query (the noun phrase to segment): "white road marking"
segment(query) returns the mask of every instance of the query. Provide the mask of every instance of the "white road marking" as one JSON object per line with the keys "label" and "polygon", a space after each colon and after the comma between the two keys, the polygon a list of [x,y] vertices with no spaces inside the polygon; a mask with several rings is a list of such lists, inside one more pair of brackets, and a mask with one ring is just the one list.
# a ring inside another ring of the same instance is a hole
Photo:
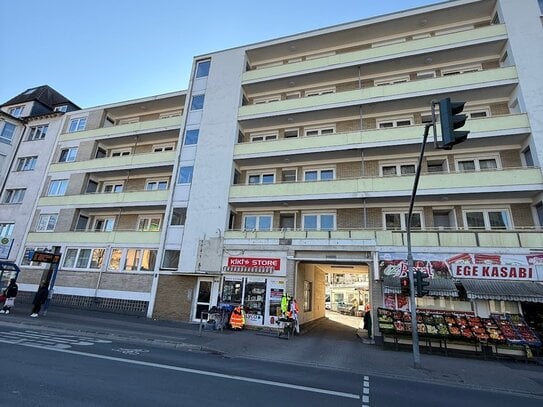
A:
{"label": "white road marking", "polygon": [[363,407],[370,407],[369,402],[369,376],[364,376],[363,387],[362,406]]}
{"label": "white road marking", "polygon": [[9,340],[15,343],[32,343],[40,345],[40,344],[51,347],[62,348],[70,348],[73,346],[91,346],[97,343],[111,343],[111,341],[73,336],[69,335],[43,333],[35,331],[7,331],[1,333],[2,339]]}
{"label": "white road marking", "polygon": [[138,355],[141,353],[148,353],[149,351],[150,350],[140,349],[134,349],[124,348],[121,348],[117,349],[113,349],[113,351],[120,352],[124,354],[133,355]]}
{"label": "white road marking", "polygon": [[64,349],[60,349],[41,346],[29,343],[14,343],[0,338],[0,342],[35,348],[42,349],[88,357],[144,366],[195,374],[220,378],[260,384],[286,388],[329,395],[346,398],[356,399],[360,399],[360,395],[352,393],[341,392],[318,388],[266,380],[214,372],[155,363],[126,359],[115,357],[88,353]]}

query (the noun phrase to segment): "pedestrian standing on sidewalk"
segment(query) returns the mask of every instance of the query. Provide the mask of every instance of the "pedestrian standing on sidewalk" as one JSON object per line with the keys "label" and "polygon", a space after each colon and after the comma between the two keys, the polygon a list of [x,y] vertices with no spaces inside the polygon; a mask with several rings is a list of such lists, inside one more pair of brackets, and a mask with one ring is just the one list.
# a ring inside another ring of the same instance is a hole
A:
{"label": "pedestrian standing on sidewalk", "polygon": [[14,302],[16,297],[18,293],[18,287],[14,278],[12,278],[9,284],[6,289],[5,288],[4,294],[6,298],[4,305],[2,309],[0,312],[1,313],[9,314],[11,309],[14,305]]}
{"label": "pedestrian standing on sidewalk", "polygon": [[368,337],[371,341],[372,337],[372,323],[371,312],[371,308],[370,304],[366,304],[364,318],[364,329],[366,329],[368,333]]}
{"label": "pedestrian standing on sidewalk", "polygon": [[41,307],[45,302],[47,300],[48,294],[48,290],[47,285],[45,282],[41,282],[39,288],[34,297],[33,304],[32,312],[30,316],[34,318],[38,316],[41,309]]}

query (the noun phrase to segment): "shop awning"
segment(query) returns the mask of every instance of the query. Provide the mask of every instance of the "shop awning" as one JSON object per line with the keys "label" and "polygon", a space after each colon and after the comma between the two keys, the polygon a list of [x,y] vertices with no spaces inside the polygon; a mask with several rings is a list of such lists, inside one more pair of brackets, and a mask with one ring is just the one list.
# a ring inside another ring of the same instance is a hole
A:
{"label": "shop awning", "polygon": [[[458,291],[453,280],[449,278],[431,278],[433,279],[428,279],[429,283],[428,289],[431,296],[435,296],[458,297]],[[401,294],[400,278],[392,276],[385,276],[383,280],[384,290],[387,293]]]}
{"label": "shop awning", "polygon": [[511,301],[532,302],[543,303],[543,284],[536,282],[498,280],[476,279],[460,279],[461,283],[465,289],[469,299],[487,299]]}
{"label": "shop awning", "polygon": [[274,269],[274,267],[254,267],[234,266],[224,266],[222,271],[228,272],[249,273],[265,274],[266,273],[273,273]]}

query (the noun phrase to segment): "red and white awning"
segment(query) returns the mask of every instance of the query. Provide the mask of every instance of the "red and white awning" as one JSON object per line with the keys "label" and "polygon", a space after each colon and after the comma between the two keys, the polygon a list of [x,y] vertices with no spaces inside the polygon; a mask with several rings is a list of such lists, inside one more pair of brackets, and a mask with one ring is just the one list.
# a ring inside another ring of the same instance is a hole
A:
{"label": "red and white awning", "polygon": [[254,267],[234,266],[224,266],[223,269],[224,272],[250,273],[264,274],[269,273],[273,273],[274,271],[274,267]]}

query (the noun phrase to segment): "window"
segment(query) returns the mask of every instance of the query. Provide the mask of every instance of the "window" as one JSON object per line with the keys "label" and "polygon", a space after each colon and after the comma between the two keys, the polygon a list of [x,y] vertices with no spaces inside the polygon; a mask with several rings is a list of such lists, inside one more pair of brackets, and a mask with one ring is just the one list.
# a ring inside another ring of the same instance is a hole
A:
{"label": "window", "polygon": [[45,138],[48,128],[48,124],[43,124],[45,125],[42,125],[30,127],[29,132],[28,141],[40,140]]}
{"label": "window", "polygon": [[275,182],[275,173],[271,172],[270,173],[264,172],[262,173],[248,173],[247,176],[247,184],[253,185],[254,184],[270,184]]}
{"label": "window", "polygon": [[71,162],[75,161],[77,155],[78,149],[77,147],[72,147],[70,148],[62,149],[60,155],[59,162]]}
{"label": "window", "polygon": [[253,142],[262,141],[277,140],[278,138],[278,134],[279,133],[276,132],[272,133],[262,133],[252,134],[250,137],[250,141]]}
{"label": "window", "polygon": [[178,111],[174,111],[163,113],[162,112],[159,116],[159,119],[163,119],[182,116],[182,110],[176,110]]}
{"label": "window", "polygon": [[323,89],[318,89],[307,91],[305,93],[305,97],[309,97],[322,95],[327,94],[331,94],[336,92],[336,89],[334,88],[327,88]]}
{"label": "window", "polygon": [[312,169],[310,170],[304,170],[304,181],[316,181],[333,180],[335,177],[334,169]]}
{"label": "window", "polygon": [[140,120],[139,117],[135,117],[131,118],[128,118],[120,119],[117,124],[120,125],[124,125],[128,124],[139,123]]}
{"label": "window", "polygon": [[124,183],[122,182],[107,182],[109,183],[104,183],[103,188],[103,193],[118,193],[122,192],[124,187]]}
{"label": "window", "polygon": [[304,129],[305,133],[304,131],[305,136],[317,136],[330,134],[334,134],[336,131],[335,125],[331,125],[329,126],[316,128],[308,128]]}
{"label": "window", "polygon": [[543,0],[538,0],[538,2],[540,10],[540,15],[543,15]]}
{"label": "window", "polygon": [[131,153],[132,152],[131,149],[115,149],[111,151],[110,156],[113,157],[129,156]]}
{"label": "window", "polygon": [[95,158],[100,159],[98,158],[103,158],[107,156],[107,151],[104,149],[100,147],[98,147],[96,151]]}
{"label": "window", "polygon": [[285,129],[284,134],[284,138],[297,138],[299,135],[299,130],[297,129]]}
{"label": "window", "polygon": [[[156,250],[140,249],[113,249],[108,269],[112,270],[129,271],[150,271],[154,270],[156,259]],[[121,261],[124,258],[122,262],[123,266],[124,267],[120,268]]]}
{"label": "window", "polygon": [[447,76],[466,73],[479,71],[483,70],[481,65],[470,65],[468,66],[456,67],[452,68],[444,69],[441,70],[441,75],[443,76]]}
{"label": "window", "polygon": [[57,222],[58,216],[58,214],[43,214],[45,215],[40,215],[37,227],[36,226],[36,231],[41,232],[50,231],[54,231]]}
{"label": "window", "polygon": [[387,40],[374,42],[372,45],[372,48],[390,45],[406,42],[406,38],[394,38],[396,39],[391,39]]}
{"label": "window", "polygon": [[138,222],[138,230],[141,231],[158,231],[160,230],[161,222],[161,216],[157,215],[158,216],[140,216]]}
{"label": "window", "polygon": [[[408,222],[408,212],[387,212],[383,213],[384,219],[385,230],[406,230]],[[413,212],[412,217],[411,230],[421,230],[423,226],[422,223],[422,212]]]}
{"label": "window", "polygon": [[63,266],[64,268],[81,269],[101,269],[103,264],[105,249],[101,248],[68,248],[65,253]]}
{"label": "window", "polygon": [[22,203],[26,189],[20,188],[22,189],[7,189],[5,195],[4,199],[4,203],[10,203],[8,204],[18,203]]}
{"label": "window", "polygon": [[145,190],[167,190],[168,188],[168,181],[166,180],[151,180],[146,182]]}
{"label": "window", "polygon": [[404,76],[388,77],[389,78],[375,79],[374,82],[374,86],[383,86],[401,83],[409,82],[411,80],[410,79],[409,75],[402,75]]}
{"label": "window", "polygon": [[21,264],[24,265],[34,266],[38,266],[42,265],[42,263],[36,262],[31,262],[30,259],[30,252],[33,251],[50,251],[46,248],[42,247],[25,247],[24,254],[21,260]]}
{"label": "window", "polygon": [[540,227],[543,227],[543,202],[540,202],[535,205],[535,208],[539,224]]}
{"label": "window", "polygon": [[201,95],[196,95],[192,96],[191,104],[190,109],[191,111],[202,110],[203,108],[205,96],[204,94],[199,94]]}
{"label": "window", "polygon": [[303,308],[304,312],[308,312],[312,310],[312,282],[306,281],[304,281],[303,303]]}
{"label": "window", "polygon": [[174,145],[172,144],[164,144],[160,145],[157,145],[153,146],[153,153],[165,152],[174,150]]}
{"label": "window", "polygon": [[86,230],[89,218],[86,216],[80,214],[77,221],[75,228],[76,231],[82,231]]}
{"label": "window", "polygon": [[210,64],[211,60],[206,60],[204,61],[199,61],[197,62],[196,73],[196,78],[205,77],[209,75]]}
{"label": "window", "polygon": [[272,96],[257,98],[254,99],[253,104],[262,104],[276,102],[281,100],[281,96],[279,95],[276,95]]}
{"label": "window", "polygon": [[173,208],[172,213],[170,225],[175,226],[184,225],[186,218],[186,208],[183,208],[179,207],[177,208]]}
{"label": "window", "polygon": [[36,164],[37,160],[37,156],[33,156],[31,157],[27,157],[19,158],[17,164],[16,171],[31,171],[35,169]]}
{"label": "window", "polygon": [[12,235],[14,228],[14,223],[0,223],[0,237],[3,238],[8,238]]}
{"label": "window", "polygon": [[286,100],[295,99],[297,99],[301,97],[301,92],[288,92],[290,93],[286,93]]}
{"label": "window", "polygon": [[272,227],[272,215],[249,215],[243,215],[243,229],[246,230],[271,231]]}
{"label": "window", "polygon": [[524,159],[525,165],[528,167],[533,167],[534,165],[533,157],[531,152],[530,147],[528,147],[522,151],[522,155]]}
{"label": "window", "polygon": [[23,112],[24,106],[17,106],[9,109],[9,114],[14,117],[18,118],[21,117],[21,116]]}
{"label": "window", "polygon": [[5,122],[1,132],[0,133],[0,140],[1,142],[5,142],[8,144],[10,144],[13,138],[13,135],[15,131],[16,126],[15,125],[11,123]]}
{"label": "window", "polygon": [[54,111],[57,112],[66,112],[68,107],[67,105],[62,105],[54,107]]}
{"label": "window", "polygon": [[110,232],[114,230],[115,222],[115,217],[108,217],[106,218],[99,218],[95,219],[93,231],[98,232]]}
{"label": "window", "polygon": [[464,216],[464,223],[468,229],[504,230],[507,229],[511,229],[510,218],[507,209],[490,209],[488,210],[464,210],[463,214]]}
{"label": "window", "polygon": [[186,130],[184,143],[186,145],[194,145],[198,143],[199,133],[199,129]]}
{"label": "window", "polygon": [[279,222],[279,226],[281,230],[294,230],[295,228],[295,214],[293,213],[281,213],[280,216]]}
{"label": "window", "polygon": [[457,159],[457,170],[460,172],[480,171],[489,170],[494,170],[498,168],[498,162],[497,158],[474,158],[470,159]]}
{"label": "window", "polygon": [[453,228],[455,225],[455,221],[454,211],[451,209],[437,209],[433,211],[433,217],[434,227],[440,230]]}
{"label": "window", "polygon": [[395,119],[389,119],[377,120],[377,128],[391,128],[396,127],[409,126],[413,124],[413,119],[411,118],[399,118]]}
{"label": "window", "polygon": [[324,214],[303,214],[302,218],[303,230],[335,230],[335,222],[336,214]]}
{"label": "window", "polygon": [[74,132],[81,131],[85,130],[87,122],[87,118],[85,117],[80,117],[82,118],[77,118],[71,119],[69,125],[68,132]]}
{"label": "window", "polygon": [[193,167],[191,166],[187,166],[185,167],[180,167],[179,169],[178,184],[187,184],[192,182],[193,174]]}
{"label": "window", "polygon": [[284,182],[296,182],[297,178],[297,170],[295,169],[284,169],[286,170],[282,170],[282,176],[281,181]]}
{"label": "window", "polygon": [[178,250],[170,250],[166,249],[164,251],[162,263],[162,268],[165,269],[177,269],[178,267],[180,256],[180,251]]}
{"label": "window", "polygon": [[467,115],[468,118],[473,119],[489,117],[490,115],[490,110],[488,109],[485,109],[481,110],[473,110],[465,112],[462,112]]}
{"label": "window", "polygon": [[427,161],[427,171],[430,173],[439,173],[448,172],[448,168],[447,161],[446,159],[432,159]]}
{"label": "window", "polygon": [[67,188],[68,184],[68,180],[54,180],[50,182],[47,194],[47,196],[60,196],[65,195]]}
{"label": "window", "polygon": [[382,164],[380,167],[381,176],[411,175],[416,173],[416,164]]}
{"label": "window", "polygon": [[417,72],[417,80],[428,79],[437,77],[436,76],[436,72],[434,71],[425,71],[421,72]]}

